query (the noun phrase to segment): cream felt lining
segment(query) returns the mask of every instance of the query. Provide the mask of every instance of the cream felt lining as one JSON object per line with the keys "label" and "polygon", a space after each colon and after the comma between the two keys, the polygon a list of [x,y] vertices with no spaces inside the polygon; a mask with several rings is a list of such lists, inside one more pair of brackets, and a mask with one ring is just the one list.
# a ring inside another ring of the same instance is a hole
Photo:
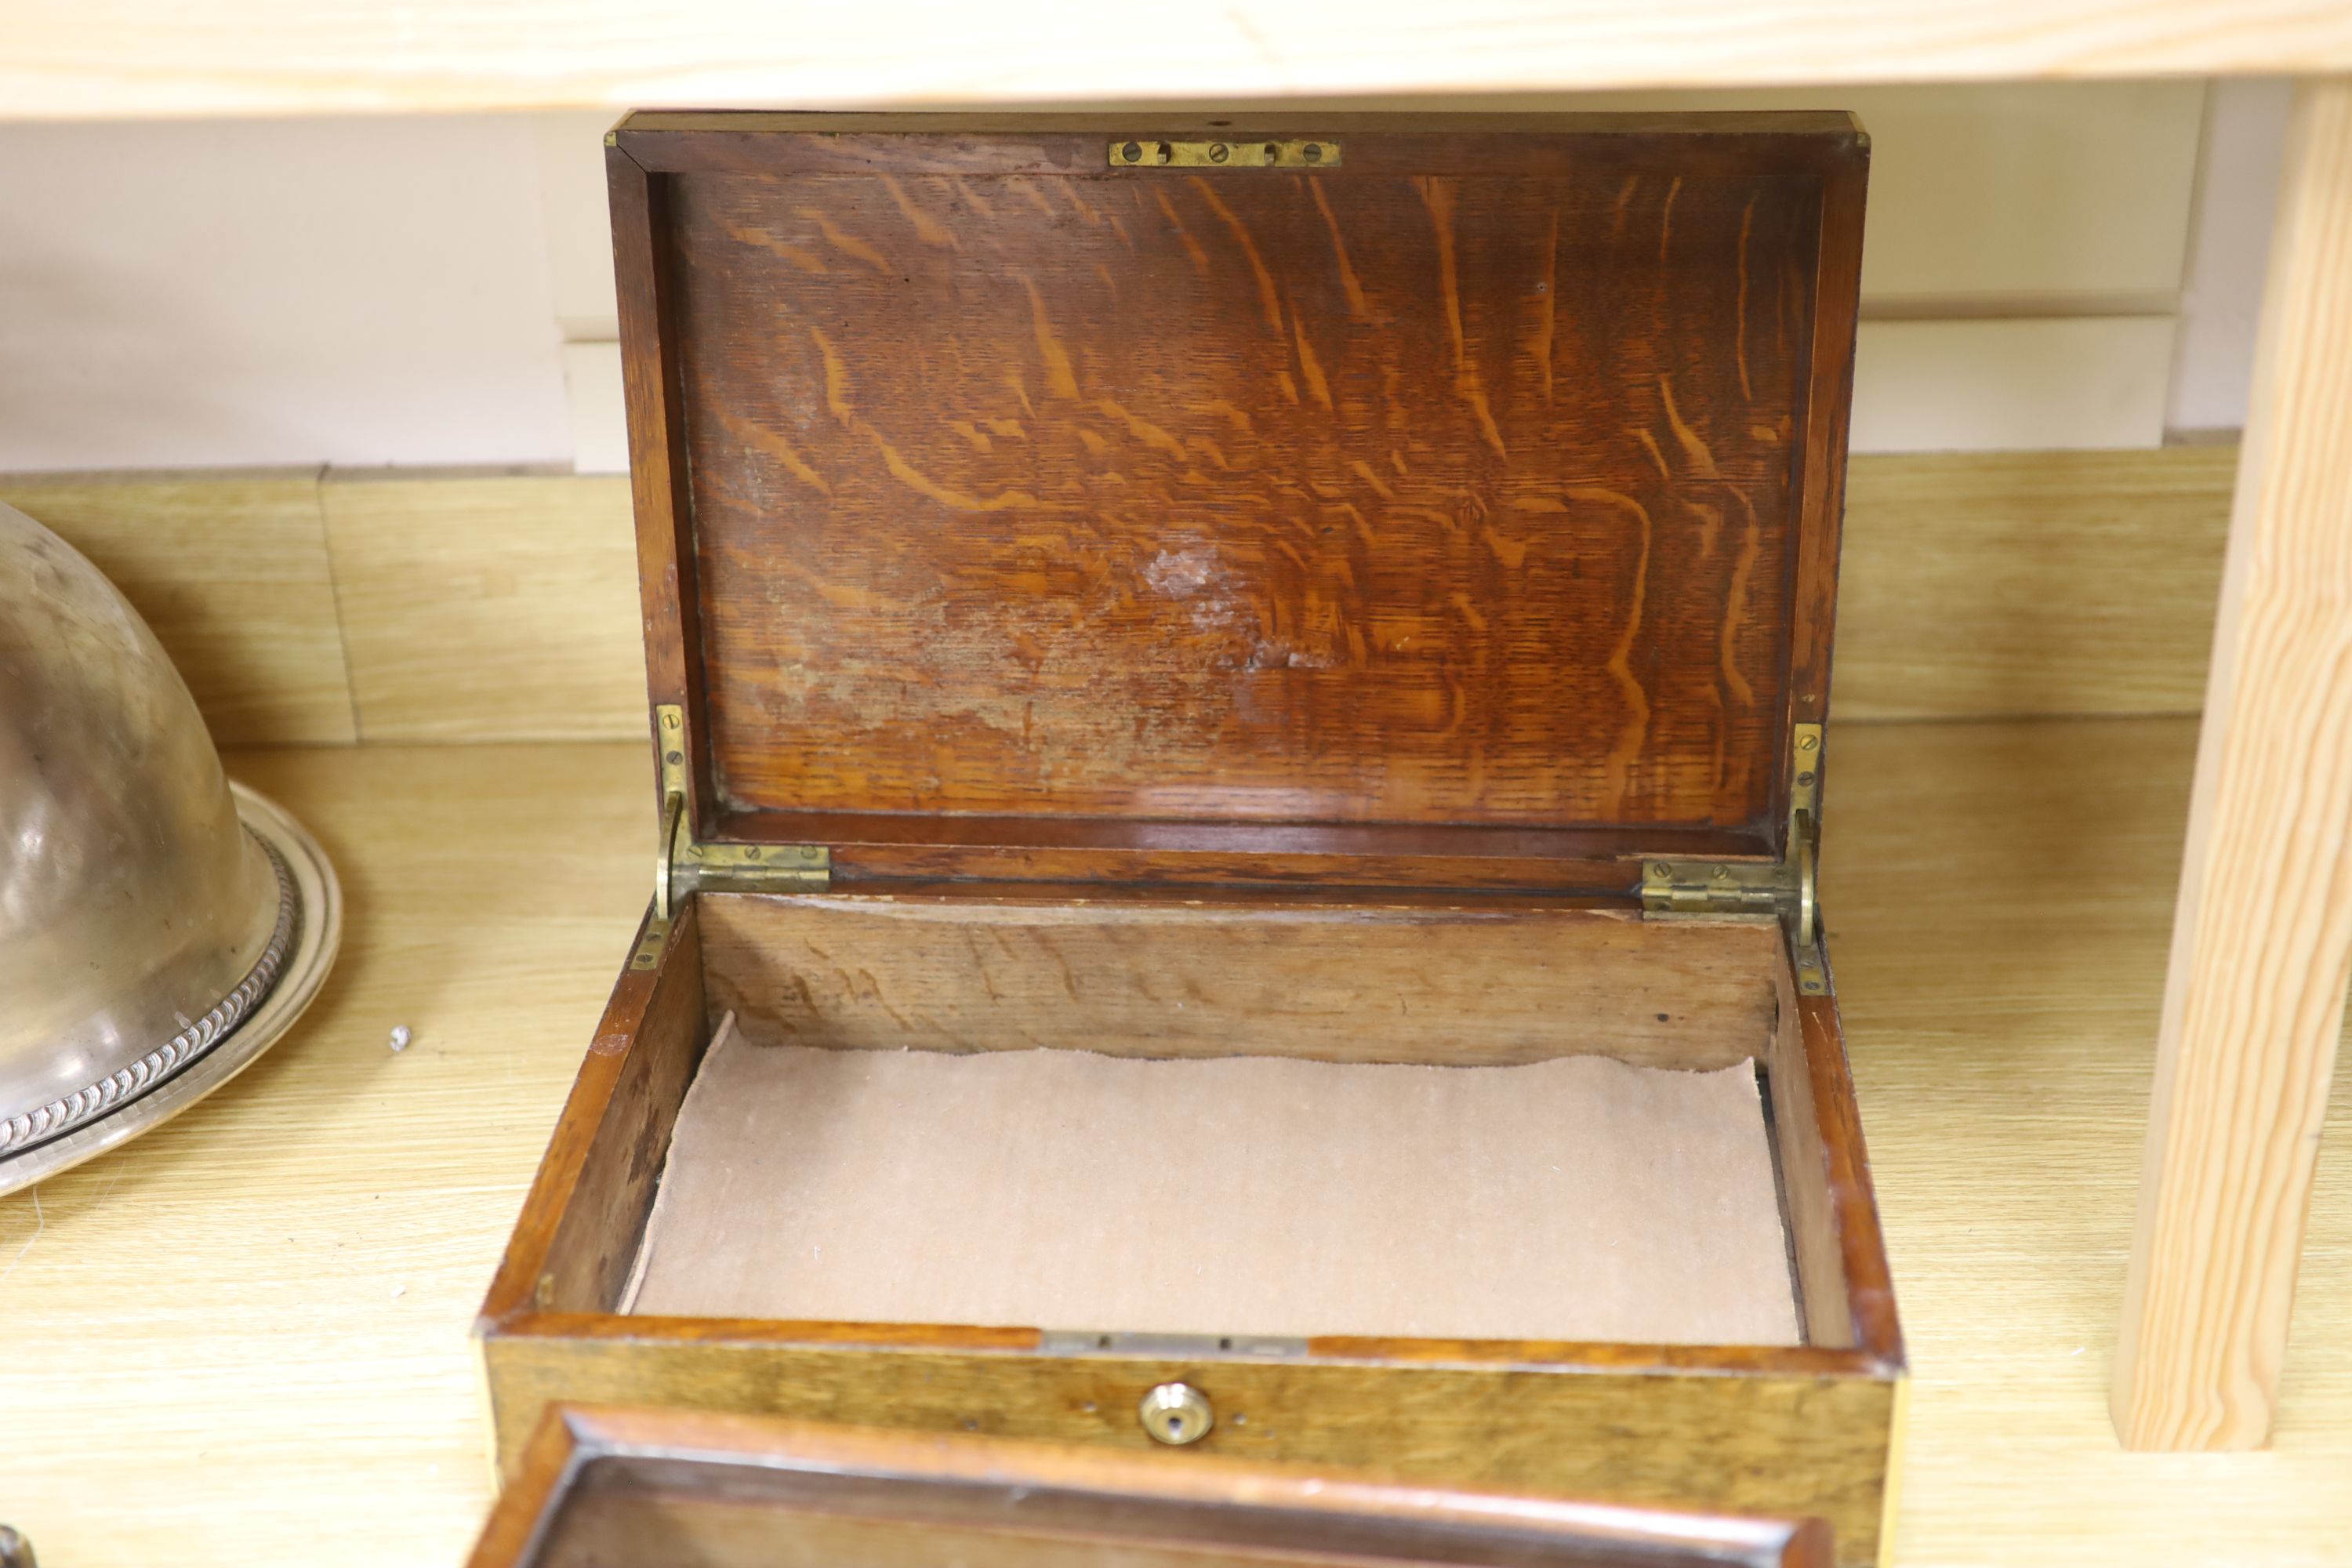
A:
{"label": "cream felt lining", "polygon": [[1153,1060],[1048,1049],[950,1054],[754,1046],[742,1040],[728,1016],[687,1096],[623,1310],[658,1315],[1011,1325],[1130,1331],[1793,1344],[1801,1337],[1754,1066],[1688,1073],[1580,1055],[1515,1066],[1452,1068],[1250,1058]]}

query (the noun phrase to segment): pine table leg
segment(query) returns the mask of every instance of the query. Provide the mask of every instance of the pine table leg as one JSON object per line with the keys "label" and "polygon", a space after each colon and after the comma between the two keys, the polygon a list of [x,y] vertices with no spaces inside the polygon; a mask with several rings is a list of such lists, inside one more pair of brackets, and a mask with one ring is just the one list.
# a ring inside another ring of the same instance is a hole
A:
{"label": "pine table leg", "polygon": [[2321,1122],[2352,969],[2352,79],[2326,79],[2298,87],[2264,305],[2253,395],[2242,455],[2160,1031],[2151,1116],[2111,1409],[2128,1448],[2223,1449],[2262,1447],[2272,1425]]}

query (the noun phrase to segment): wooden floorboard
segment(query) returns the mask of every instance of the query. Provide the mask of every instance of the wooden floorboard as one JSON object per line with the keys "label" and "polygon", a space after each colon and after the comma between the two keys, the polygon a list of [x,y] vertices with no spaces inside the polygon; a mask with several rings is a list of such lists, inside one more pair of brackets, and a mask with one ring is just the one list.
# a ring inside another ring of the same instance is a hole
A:
{"label": "wooden floorboard", "polygon": [[[490,1497],[469,1322],[645,897],[651,791],[633,745],[332,748],[232,753],[232,771],[287,802],[320,831],[352,895],[344,960],[306,1024],[219,1097],[142,1141],[39,1189],[0,1200],[0,1511],[58,1564],[401,1565],[455,1562]],[[1915,1373],[1896,1563],[2281,1564],[2341,1562],[2352,1539],[2352,1095],[2333,1103],[2273,1447],[2229,1456],[2124,1454],[2105,1413],[2195,725],[2182,719],[1851,726],[1832,731],[1824,905]],[[415,1030],[407,1052],[386,1048],[395,1023]]]}
{"label": "wooden floorboard", "polygon": [[1904,1563],[2273,1564],[2342,1562],[2352,1550],[2352,1186],[2345,1166],[2352,1100],[2340,1082],[2331,1110],[2273,1447],[2266,1452],[2200,1455],[2126,1454],[2106,1413],[2196,732],[2188,721],[2115,720],[1851,728],[1834,734],[1824,830],[1824,909],[1915,1375],[1898,1556]]}

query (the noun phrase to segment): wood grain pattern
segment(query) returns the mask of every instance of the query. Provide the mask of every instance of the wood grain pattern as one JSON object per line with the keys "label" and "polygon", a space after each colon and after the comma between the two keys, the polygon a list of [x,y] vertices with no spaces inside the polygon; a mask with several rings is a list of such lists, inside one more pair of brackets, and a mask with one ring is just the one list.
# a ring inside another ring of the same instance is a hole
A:
{"label": "wood grain pattern", "polygon": [[[670,224],[667,185],[652,178],[614,142],[607,142],[606,163],[626,416],[646,679],[651,703],[679,705],[689,736],[708,731],[707,685],[703,669],[702,591],[698,559],[692,543],[693,512],[683,453],[685,405],[679,381],[680,346],[660,330],[664,300],[676,290],[676,261],[656,240]],[[703,758],[688,746],[683,773],[685,825],[695,838],[713,837],[710,824],[718,805]],[[636,733],[648,733],[650,712]]]}
{"label": "wood grain pattern", "polygon": [[697,896],[712,1018],[732,1009],[750,1040],[857,1049],[992,1050],[1045,1047],[1165,1058],[1261,1054],[1334,1060],[1503,1065],[1590,1051],[1678,1069],[1717,1068],[1762,1053],[1772,1025],[1774,931],[1758,925],[1643,921],[1614,910],[1224,902],[1018,903],[966,895],[912,898]]}
{"label": "wood grain pattern", "polygon": [[[627,744],[331,748],[231,752],[229,766],[319,830],[343,877],[352,916],[339,968],[302,1027],[205,1107],[84,1168],[0,1202],[0,1327],[13,1418],[0,1425],[8,1516],[50,1558],[91,1568],[394,1567],[460,1561],[492,1498],[473,1320],[611,985],[621,940],[646,900],[648,813],[643,747]],[[2196,722],[2162,719],[1841,727],[1825,894],[1848,1045],[1914,1368],[1895,1564],[2300,1568],[2332,1558],[2352,1525],[2352,1075],[2337,1075],[2272,1447],[2259,1454],[2183,1459],[2122,1452],[2106,1407]],[[161,1450],[202,1460],[147,1465],[124,1487],[121,1455]],[[383,1043],[396,1022],[417,1036],[397,1057]]]}
{"label": "wood grain pattern", "polygon": [[1892,1365],[1904,1365],[1906,1355],[1853,1086],[1850,1079],[1837,1000],[1834,994],[1800,996],[1796,1009],[1818,1142],[1816,1148],[1828,1191],[1827,1208],[1834,1216],[1844,1309],[1853,1343]]}
{"label": "wood grain pattern", "polygon": [[357,732],[314,470],[216,474],[17,476],[0,479],[0,499],[53,529],[98,564],[147,621],[189,686],[217,743],[349,743]]}
{"label": "wood grain pattern", "polygon": [[520,1568],[533,1560],[535,1547],[545,1536],[544,1520],[561,1508],[573,1481],[572,1464],[589,1433],[593,1409],[551,1405],[525,1447],[510,1476],[505,1479],[467,1559],[467,1568]]}
{"label": "wood grain pattern", "polygon": [[483,1309],[485,1318],[521,1310],[606,1310],[615,1306],[635,1259],[679,1106],[707,1044],[705,988],[698,924],[691,902],[681,910],[655,972],[624,970],[586,1056]]}
{"label": "wood grain pattern", "polygon": [[[1824,722],[1829,715],[1830,680],[1847,474],[1869,142],[1864,136],[1855,154],[1825,167],[1817,208],[1802,401],[1793,429],[1795,525],[1791,540],[1786,689],[1775,694],[1791,722]],[[1769,808],[1778,822],[1788,815],[1790,769],[1785,745],[1766,771],[1773,786]],[[1734,342],[1734,361],[1742,395],[1753,390],[1755,372],[1744,342]],[[1743,292],[1755,287],[1748,268],[1738,274]],[[1727,633],[1723,649],[1727,679],[1730,645]]]}
{"label": "wood grain pattern", "polygon": [[2317,1144],[2352,969],[2352,454],[2343,437],[2352,415],[2352,78],[2304,84],[2297,91],[2230,545],[2165,999],[2142,1192],[2118,1349],[2114,1405],[2118,1432],[2132,1447],[2216,1449],[2260,1447],[2273,1423]]}
{"label": "wood grain pattern", "polygon": [[[1832,1179],[1832,1156],[1823,1133],[1792,974],[1775,966],[1775,1011],[1768,1051],[1763,1058],[1781,1189],[1782,1208],[1807,1344],[1849,1348],[1856,1343],[1856,1322],[1847,1285],[1838,1193]],[[1875,1216],[1867,1218],[1874,1238]]]}
{"label": "wood grain pattern", "polygon": [[[175,476],[151,493],[141,477],[0,477],[1,495],[94,550],[155,623],[224,741],[270,745],[349,742],[354,732],[336,631],[335,593],[346,592],[376,741],[427,726],[433,740],[498,742],[562,726],[583,739],[640,740],[646,676],[632,650],[642,638],[627,534],[628,483],[617,478],[400,472],[366,478],[368,527],[379,543],[338,554],[308,588],[228,577],[240,562],[216,544],[253,529],[252,552],[319,548],[314,482],[234,473]],[[1927,454],[1854,457],[1850,473],[1838,608],[1837,713],[1848,720],[2195,712],[2201,705],[2236,449],[2224,447],[2139,451]],[[877,849],[836,863],[894,877],[944,874],[1102,876],[1087,859],[1118,853],[1149,878],[1202,866],[1210,855],[1150,862],[1146,851],[1067,851],[1061,871],[1039,856],[1018,867],[980,851],[946,855]],[[1473,866],[1357,868],[1374,883],[1474,886],[1489,879],[1556,887],[1556,869],[1487,857]],[[1328,855],[1273,874],[1281,879],[1344,878],[1349,867]],[[285,505],[287,534],[263,521]]]}
{"label": "wood grain pattern", "polygon": [[1155,1358],[961,1353],[647,1338],[634,1343],[525,1331],[491,1336],[483,1346],[508,1473],[550,1402],[690,1405],[701,1409],[1084,1443],[1154,1453],[1134,1414],[1143,1390],[1179,1377],[1204,1389],[1222,1415],[1214,1432],[1185,1455],[1343,1467],[1370,1477],[1673,1507],[1822,1517],[1833,1528],[1843,1563],[1874,1562],[1894,1384],[1873,1376],[1678,1376],[1565,1369],[1501,1372],[1456,1366],[1264,1361],[1194,1363]]}
{"label": "wood grain pattern", "polygon": [[1763,859],[1761,834],[1749,829],[1670,827],[1508,827],[1453,824],[1271,822],[1198,818],[1172,823],[1035,816],[942,815],[740,809],[721,814],[705,835],[735,842],[831,845],[835,876],[839,881],[953,880],[1190,884],[1221,883],[1327,887],[1511,889],[1558,895],[1624,894],[1639,886],[1643,857],[1749,860]]}
{"label": "wood grain pattern", "polygon": [[2194,713],[2202,706],[2211,626],[2238,453],[2231,447],[2151,450],[1912,455],[1853,460],[1839,614],[1836,712],[1847,721],[2078,713]]}
{"label": "wood grain pattern", "polygon": [[[871,881],[914,885],[984,880],[1009,890],[1029,886],[1113,888],[1150,885],[1285,887],[1303,895],[1352,887],[1398,891],[1432,889],[1521,890],[1570,900],[1578,895],[1620,896],[1639,887],[1638,854],[1695,858],[1752,858],[1753,844],[1734,834],[1681,830],[1527,836],[1516,845],[1477,833],[1432,830],[1409,842],[1328,830],[1308,833],[1266,825],[1190,826],[1181,849],[1072,844],[1073,826],[1065,820],[1040,833],[1037,821],[929,819],[924,837],[987,837],[994,843],[873,844],[873,828],[887,819],[864,816],[775,813],[720,819],[721,830],[740,826],[749,838],[830,844],[835,885]],[[1006,846],[1024,836],[1047,842],[1020,848]],[[1371,853],[1349,853],[1351,838]]]}
{"label": "wood grain pattern", "polygon": [[238,0],[200,18],[149,0],[99,0],[96,4],[13,8],[0,26],[0,100],[11,115],[45,119],[282,112],[446,111],[761,101],[820,105],[1115,99],[1218,100],[1328,94],[2224,74],[2269,74],[2352,69],[2352,27],[2338,8],[2301,0],[2170,0],[2121,6],[2093,0],[1986,4],[1952,0],[1866,9],[1826,0],[1782,0],[1763,8],[1720,0],[1664,0],[1634,12],[1607,0],[1479,0],[1444,14],[1386,0],[1353,6],[1339,27],[1328,9],[1290,0],[1252,0],[1209,24],[1156,34],[1148,48],[1067,0],[1038,10],[1033,27],[1007,31],[997,17],[897,0],[848,9],[785,14],[738,0],[656,14],[573,0],[425,0],[396,16],[364,8],[326,11],[284,0]]}
{"label": "wood grain pattern", "polygon": [[654,1563],[688,1555],[710,1568],[853,1563],[894,1568],[953,1561],[985,1568],[1035,1563],[1043,1568],[1271,1568],[1277,1563],[1361,1564],[1370,1560],[1440,1564],[1579,1568],[1827,1568],[1830,1534],[1821,1522],[1685,1514],[1357,1481],[1290,1467],[1240,1466],[1192,1454],[1176,1465],[1106,1451],[981,1437],[881,1432],[711,1414],[567,1408],[551,1410],[471,1559],[472,1568],[586,1568],[588,1563]]}
{"label": "wood grain pattern", "polygon": [[[1863,141],[1841,116],[1334,117],[1346,160],[1317,174],[1106,170],[1107,118],[633,116],[614,149],[656,177],[616,167],[616,219],[651,227],[653,285],[622,295],[640,372],[629,375],[635,450],[657,445],[687,497],[641,494],[640,530],[667,542],[690,505],[707,724],[688,727],[698,778],[734,814],[793,811],[1141,822],[1171,848],[1177,822],[1738,829],[1774,842],[1791,677],[1817,707],[1823,689],[1850,329],[1859,237]],[[673,626],[689,603],[667,550],[645,558],[647,624]],[[1251,120],[1237,139],[1289,129]]]}
{"label": "wood grain pattern", "polygon": [[572,739],[643,730],[643,677],[630,584],[635,567],[624,488],[618,481],[534,476],[406,479],[355,472],[332,475],[320,490],[362,740],[449,740],[491,732],[516,739]]}
{"label": "wood grain pattern", "polygon": [[1823,877],[1841,1001],[1914,1368],[1896,1561],[1923,1563],[2278,1563],[2326,1557],[2352,1526],[2352,1500],[2339,1484],[2352,1458],[2352,1172],[2336,1157],[2352,1115],[2352,1080],[2339,1080],[2272,1448],[2261,1455],[2167,1457],[2122,1450],[2107,1406],[2178,871],[2197,725],[2180,720],[1848,728],[1839,760],[1839,812]]}

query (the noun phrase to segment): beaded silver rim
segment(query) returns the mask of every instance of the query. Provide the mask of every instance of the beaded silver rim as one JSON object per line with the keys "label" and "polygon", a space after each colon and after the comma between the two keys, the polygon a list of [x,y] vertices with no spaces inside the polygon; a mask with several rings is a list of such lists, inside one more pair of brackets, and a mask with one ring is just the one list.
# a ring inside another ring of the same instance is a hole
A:
{"label": "beaded silver rim", "polygon": [[231,992],[172,1038],[127,1067],[47,1104],[0,1121],[0,1155],[14,1154],[72,1131],[120,1107],[173,1077],[230,1036],[273,988],[299,931],[299,904],[290,871],[276,847],[247,825],[244,830],[266,854],[277,882],[279,910],[270,938],[249,972]]}

